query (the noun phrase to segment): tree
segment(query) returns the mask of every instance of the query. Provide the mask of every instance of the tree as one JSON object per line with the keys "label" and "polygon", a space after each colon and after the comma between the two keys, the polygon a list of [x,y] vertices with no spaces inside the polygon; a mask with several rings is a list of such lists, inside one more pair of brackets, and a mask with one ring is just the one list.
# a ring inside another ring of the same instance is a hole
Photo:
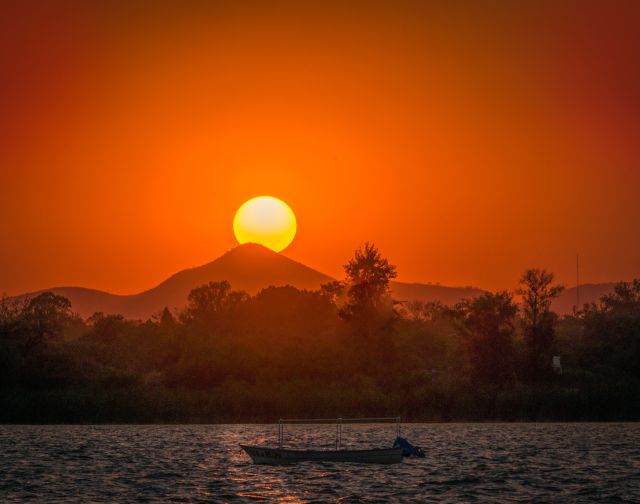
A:
{"label": "tree", "polygon": [[334,305],[337,306],[340,299],[344,294],[345,290],[345,286],[343,282],[333,280],[320,286],[320,294]]}
{"label": "tree", "polygon": [[112,314],[106,315],[102,312],[97,312],[87,319],[87,322],[91,328],[91,334],[94,339],[103,343],[113,344],[125,331],[128,327],[132,325],[131,321],[127,321],[121,314],[114,315]]}
{"label": "tree", "polygon": [[636,279],[631,282],[621,282],[616,284],[612,293],[602,296],[599,305],[586,306],[582,314],[584,326],[584,341],[587,348],[590,365],[597,363],[624,370],[640,377],[640,279]]}
{"label": "tree", "polygon": [[24,348],[21,319],[21,314],[26,306],[28,300],[9,299],[3,296],[0,300],[0,387],[4,386],[14,381],[16,376],[16,370]]}
{"label": "tree", "polygon": [[153,321],[153,322],[164,328],[173,328],[176,324],[176,320],[173,314],[168,307],[164,307],[161,311],[151,316]]}
{"label": "tree", "polygon": [[24,344],[27,349],[40,345],[48,338],[61,335],[65,327],[75,318],[71,308],[71,303],[66,297],[50,292],[44,292],[26,302],[25,306],[20,314],[20,323],[24,337]]}
{"label": "tree", "polygon": [[402,303],[401,310],[401,314],[403,317],[416,323],[431,322],[443,317],[445,311],[445,306],[441,304],[441,302],[436,300],[424,302],[418,301],[406,301]]}
{"label": "tree", "polygon": [[513,352],[514,318],[518,310],[510,294],[506,291],[493,294],[487,293],[470,300],[464,300],[455,307],[462,322],[462,329],[467,337],[471,362],[476,377],[481,380],[492,384],[501,385],[511,380],[513,376]]}
{"label": "tree", "polygon": [[604,311],[618,315],[624,315],[634,317],[640,317],[640,279],[635,279],[631,282],[620,282],[614,285],[614,289],[612,293],[602,296],[601,301],[601,306]]}
{"label": "tree", "polygon": [[520,280],[521,288],[516,292],[522,296],[522,319],[530,374],[532,378],[538,378],[550,371],[552,357],[551,353],[554,340],[557,315],[550,310],[551,303],[565,288],[561,285],[552,285],[554,278],[554,274],[543,269],[534,268],[525,271]]}
{"label": "tree", "polygon": [[396,353],[391,336],[394,330],[394,324],[397,318],[389,290],[389,281],[397,276],[395,267],[382,257],[376,246],[368,242],[361,248],[356,250],[354,256],[344,267],[346,275],[347,301],[338,314],[349,323],[351,335],[351,361],[367,369],[374,369],[388,365],[396,360]]}
{"label": "tree", "polygon": [[9,299],[3,296],[0,300],[0,339],[9,339],[14,336],[19,325],[21,314],[25,309],[29,301],[27,298],[20,301],[13,299]]}
{"label": "tree", "polygon": [[194,289],[189,293],[187,306],[180,316],[181,321],[186,324],[199,324],[207,328],[208,332],[211,333],[220,328],[225,318],[248,299],[248,295],[242,291],[232,291],[228,281],[222,281],[218,282],[210,282],[200,287]]}
{"label": "tree", "polygon": [[363,247],[356,250],[354,256],[345,266],[348,302],[341,312],[342,316],[347,319],[370,316],[383,310],[388,309],[391,305],[391,299],[389,293],[389,281],[397,276],[396,268],[383,258],[374,244],[367,242]]}

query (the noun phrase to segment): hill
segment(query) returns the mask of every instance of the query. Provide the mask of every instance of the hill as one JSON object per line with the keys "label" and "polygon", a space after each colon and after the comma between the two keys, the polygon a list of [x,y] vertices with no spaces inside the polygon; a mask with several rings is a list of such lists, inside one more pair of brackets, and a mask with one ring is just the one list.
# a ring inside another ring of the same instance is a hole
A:
{"label": "hill", "polygon": [[[321,284],[331,281],[333,278],[257,244],[245,244],[236,247],[210,263],[197,267],[180,271],[152,289],[133,295],[117,295],[93,289],[78,287],[57,287],[46,290],[65,296],[71,301],[74,310],[85,319],[98,311],[108,314],[121,314],[127,318],[136,319],[147,319],[164,308],[177,309],[184,307],[190,290],[211,281],[228,280],[235,290],[243,290],[251,294],[271,285],[276,286],[291,285],[301,289],[317,290]],[[437,285],[412,283],[392,282],[391,287],[393,298],[404,301],[432,301],[439,300],[445,304],[453,304],[465,297],[472,297],[481,293],[481,289],[449,287]],[[34,296],[44,291],[37,291],[20,296]]]}
{"label": "hill", "polygon": [[[178,272],[152,289],[133,295],[117,295],[93,289],[78,287],[58,287],[46,290],[68,297],[75,311],[85,319],[96,312],[121,315],[133,319],[147,319],[164,308],[181,309],[186,304],[187,296],[192,289],[211,281],[228,280],[234,290],[243,290],[251,294],[271,285],[276,286],[291,285],[300,289],[317,290],[321,284],[331,281],[331,277],[257,244],[246,244],[235,247],[217,259],[204,265]],[[471,287],[453,287],[430,284],[390,282],[393,298],[402,301],[439,301],[446,305],[452,305],[464,298],[470,298],[482,294],[483,290]],[[612,290],[613,283],[581,285],[581,303],[596,302],[603,294]],[[560,314],[571,313],[576,299],[575,287],[564,291],[552,306]],[[42,291],[22,295],[34,296]]]}
{"label": "hill", "polygon": [[453,305],[465,298],[471,298],[480,295],[486,291],[480,289],[471,287],[454,287],[430,284],[391,282],[390,286],[393,298],[399,301],[419,301],[423,302],[434,301],[439,301],[445,305]]}
{"label": "hill", "polygon": [[[130,319],[147,319],[164,308],[182,308],[185,304],[190,290],[211,281],[228,280],[234,290],[244,290],[252,294],[267,286],[292,285],[301,289],[317,289],[321,284],[332,280],[332,278],[289,258],[256,244],[245,244],[234,248],[210,263],[197,267],[180,271],[152,289],[133,295],[116,295],[97,290],[78,287],[58,287],[46,290],[65,296],[71,301],[74,310],[85,318],[99,311],[111,314],[119,313]],[[37,295],[40,291],[24,295]]]}
{"label": "hill", "polygon": [[[615,283],[601,283],[599,284],[584,284],[580,285],[580,303],[581,307],[585,304],[595,303],[597,304],[602,296],[613,291]],[[564,290],[556,300],[552,303],[552,310],[560,314],[565,314],[572,313],[573,309],[577,302],[577,298],[576,287],[572,287]]]}

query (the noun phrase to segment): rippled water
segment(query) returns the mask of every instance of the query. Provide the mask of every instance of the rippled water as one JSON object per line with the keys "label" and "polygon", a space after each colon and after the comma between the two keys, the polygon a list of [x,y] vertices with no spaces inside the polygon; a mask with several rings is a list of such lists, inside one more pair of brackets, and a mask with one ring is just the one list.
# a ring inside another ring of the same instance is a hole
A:
{"label": "rippled water", "polygon": [[[326,463],[307,463],[282,467],[254,466],[238,446],[239,442],[273,443],[276,437],[276,427],[263,425],[183,426],[0,426],[0,502],[89,502],[175,501],[180,502],[306,502],[328,503],[385,502],[535,502],[640,501],[640,424],[405,424],[402,434],[426,450],[426,459],[407,459],[400,464],[385,466]],[[343,445],[358,447],[390,445],[395,436],[393,425],[343,426]],[[288,446],[333,446],[336,431],[330,426],[286,427]]]}

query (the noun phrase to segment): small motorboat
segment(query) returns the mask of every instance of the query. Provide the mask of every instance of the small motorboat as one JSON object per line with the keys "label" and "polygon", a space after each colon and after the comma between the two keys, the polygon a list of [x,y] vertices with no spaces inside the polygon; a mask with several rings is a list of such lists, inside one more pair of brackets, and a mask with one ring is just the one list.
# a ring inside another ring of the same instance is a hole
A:
{"label": "small motorboat", "polygon": [[390,448],[355,450],[296,450],[256,446],[240,445],[251,458],[255,464],[285,464],[306,461],[346,462],[367,463],[390,464],[401,462],[403,457],[402,448]]}
{"label": "small motorboat", "polygon": [[[325,419],[280,419],[278,423],[278,447],[260,446],[240,444],[241,448],[249,455],[255,464],[268,464],[275,465],[295,463],[305,461],[345,462],[384,464],[400,463],[407,454],[406,448],[397,445],[387,448],[360,449],[356,450],[348,449],[341,449],[342,424],[367,423],[382,423],[395,422],[398,440],[400,431],[400,417],[393,418]],[[326,424],[329,423],[336,423],[336,445],[335,450],[302,450],[283,448],[284,434],[284,424]]]}

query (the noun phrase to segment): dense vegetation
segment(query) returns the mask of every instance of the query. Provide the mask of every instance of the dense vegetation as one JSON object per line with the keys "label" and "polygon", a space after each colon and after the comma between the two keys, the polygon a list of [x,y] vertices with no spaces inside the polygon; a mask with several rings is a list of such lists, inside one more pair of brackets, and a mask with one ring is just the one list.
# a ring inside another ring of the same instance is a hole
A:
{"label": "dense vegetation", "polygon": [[[345,281],[326,284],[318,291],[302,291],[292,287],[269,287],[253,296],[233,290],[227,282],[212,282],[192,290],[185,310],[177,314],[165,309],[150,321],[132,321],[116,315],[97,313],[85,321],[75,315],[68,300],[51,292],[19,301],[5,299],[0,302],[0,422],[199,422],[272,421],[280,417],[366,416],[399,415],[408,420],[635,420],[640,419],[640,280],[620,284],[597,305],[589,305],[562,319],[550,311],[551,300],[561,291],[548,271],[533,269],[524,273],[519,291],[488,293],[447,308],[437,303],[402,303],[391,299],[387,285],[397,272],[373,245],[365,244],[345,266]],[[552,364],[554,355],[561,358],[562,370]]]}

